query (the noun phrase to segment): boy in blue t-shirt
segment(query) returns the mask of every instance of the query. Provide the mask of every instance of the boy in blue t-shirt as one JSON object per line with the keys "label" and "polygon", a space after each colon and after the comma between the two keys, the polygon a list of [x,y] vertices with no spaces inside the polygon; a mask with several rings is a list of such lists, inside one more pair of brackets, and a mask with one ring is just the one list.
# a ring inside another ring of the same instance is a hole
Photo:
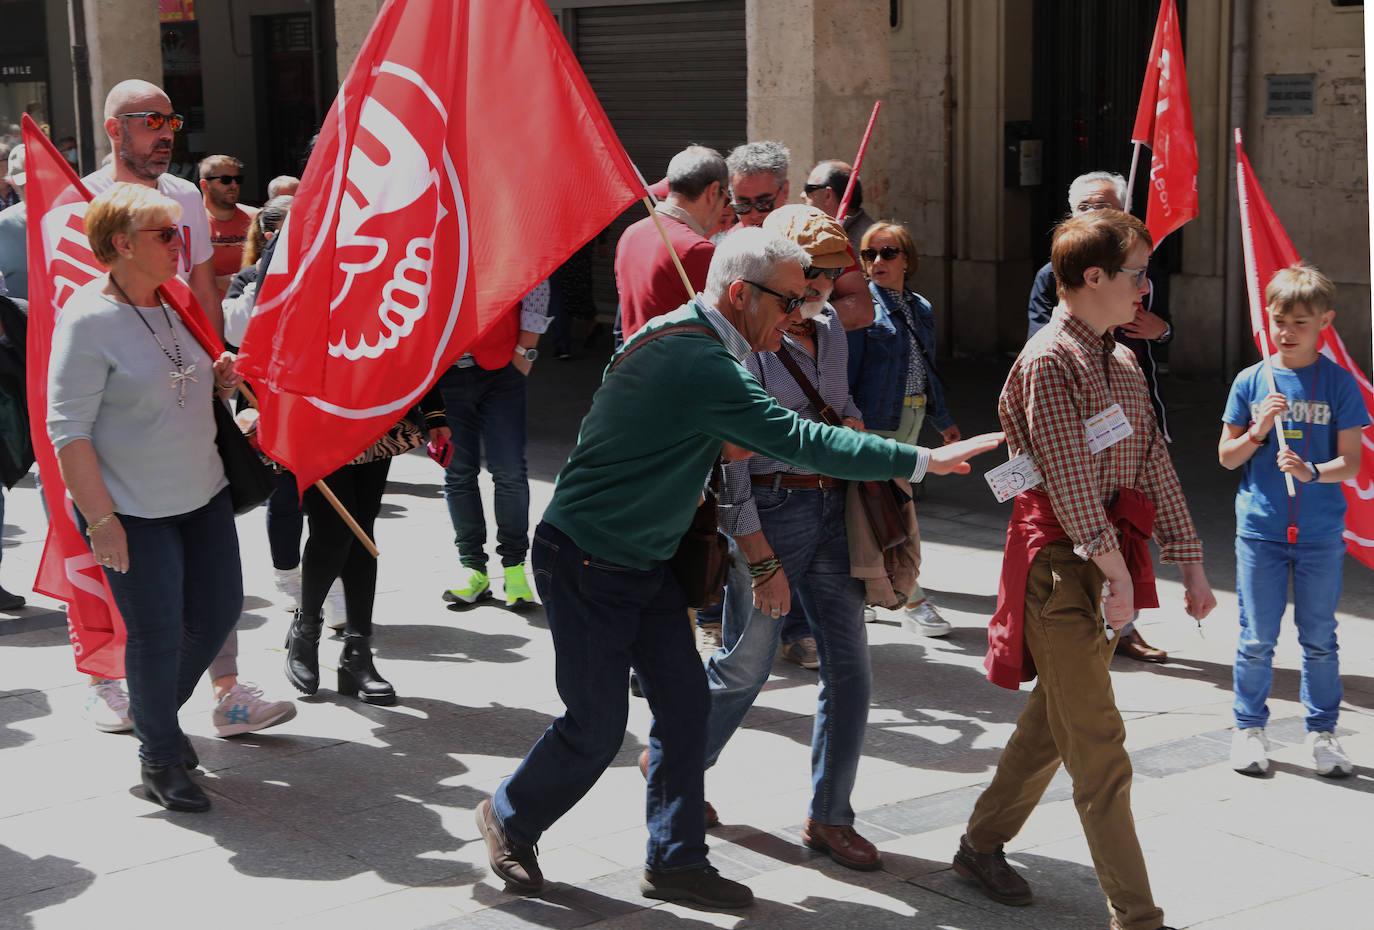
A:
{"label": "boy in blue t-shirt", "polygon": [[[1242,371],[1233,383],[1223,418],[1218,459],[1227,469],[1243,468],[1236,500],[1237,588],[1241,629],[1233,673],[1235,730],[1231,751],[1232,768],[1246,775],[1262,775],[1268,769],[1267,700],[1272,680],[1272,658],[1292,581],[1295,625],[1303,652],[1300,697],[1307,711],[1308,742],[1318,774],[1334,778],[1349,775],[1353,768],[1334,734],[1342,692],[1339,672],[1335,614],[1341,591],[1345,502],[1340,483],[1357,475],[1361,460],[1361,431],[1370,421],[1354,376],[1318,352],[1320,333],[1332,323],[1332,282],[1310,265],[1295,265],[1276,273],[1264,292],[1270,336],[1278,351],[1271,361],[1277,392],[1272,394],[1263,361]],[[1276,424],[1282,427],[1288,450],[1281,452],[1272,434]],[[1284,474],[1293,476],[1297,495],[1288,497]]]}

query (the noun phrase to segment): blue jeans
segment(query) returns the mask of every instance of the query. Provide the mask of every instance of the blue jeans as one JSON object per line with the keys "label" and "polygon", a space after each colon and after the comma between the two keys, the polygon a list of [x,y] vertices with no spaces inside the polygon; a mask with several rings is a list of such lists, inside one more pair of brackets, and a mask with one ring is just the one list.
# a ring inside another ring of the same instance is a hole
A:
{"label": "blue jeans", "polygon": [[504,567],[524,563],[528,549],[529,491],[526,464],[526,376],[510,364],[492,372],[475,365],[467,368],[450,367],[438,381],[454,446],[454,457],[445,472],[444,490],[461,562],[467,568],[485,572],[487,531],[478,480],[483,452],[493,480],[498,555]]}
{"label": "blue jeans", "polygon": [[127,631],[125,666],[135,735],[140,740],[140,760],[151,765],[180,764],[184,738],[178,722],[178,711],[194,691],[199,676],[206,671],[240,617],[243,601],[239,548],[229,491],[227,486],[201,508],[184,514],[152,519],[119,515],[126,535],[130,569],[124,575],[107,568],[105,572]]}
{"label": "blue jeans", "polygon": [[1307,711],[1305,728],[1310,732],[1332,731],[1336,724],[1343,691],[1339,675],[1336,610],[1341,594],[1345,544],[1340,538],[1290,544],[1237,536],[1236,547],[1240,635],[1233,672],[1235,720],[1238,728],[1265,727],[1269,716],[1267,701],[1272,681],[1272,659],[1282,617],[1287,607],[1290,576],[1292,583],[1295,625],[1302,650],[1300,698]]}
{"label": "blue jeans", "polygon": [[[802,608],[818,646],[820,687],[812,741],[812,797],[809,816],[821,824],[852,825],[851,796],[865,732],[871,689],[871,670],[863,613],[864,585],[850,575],[850,563],[844,519],[845,490],[775,490],[760,487],[753,490],[764,533],[788,576],[793,604]],[[772,617],[756,609],[746,562],[738,557],[733,562],[724,611],[723,647],[708,660],[706,671],[711,700],[707,731],[706,765],[712,765],[745,716],[768,677],[776,655],[783,618]]]}
{"label": "blue jeans", "polygon": [[591,789],[623,745],[628,712],[627,672],[633,667],[655,717],[649,735],[646,868],[660,873],[706,866],[703,756],[708,698],[682,590],[664,563],[644,572],[611,563],[579,548],[566,534],[544,521],[535,530],[533,557],[534,576],[555,648],[556,685],[567,710],[545,732],[493,797],[493,811],[507,834],[517,842],[532,843]]}

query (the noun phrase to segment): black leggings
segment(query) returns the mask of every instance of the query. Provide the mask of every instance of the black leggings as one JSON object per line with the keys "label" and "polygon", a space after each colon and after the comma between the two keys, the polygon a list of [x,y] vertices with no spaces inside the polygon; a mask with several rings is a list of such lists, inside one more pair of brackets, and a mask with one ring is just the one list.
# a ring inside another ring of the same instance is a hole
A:
{"label": "black leggings", "polygon": [[[304,495],[303,504],[309,523],[309,534],[303,551],[301,609],[305,617],[318,617],[328,592],[336,578],[342,579],[347,618],[346,632],[365,636],[371,636],[378,562],[364,547],[320,492],[312,486]],[[342,467],[324,479],[329,488],[368,535],[372,536],[388,475],[390,457],[372,462]]]}

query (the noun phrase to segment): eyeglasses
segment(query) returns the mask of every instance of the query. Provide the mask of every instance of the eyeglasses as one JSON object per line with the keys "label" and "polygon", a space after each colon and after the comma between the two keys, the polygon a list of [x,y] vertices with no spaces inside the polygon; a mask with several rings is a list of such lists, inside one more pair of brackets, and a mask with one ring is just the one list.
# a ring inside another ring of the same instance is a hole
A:
{"label": "eyeglasses", "polygon": [[1107,209],[1114,209],[1113,204],[1102,201],[1090,201],[1088,202],[1081,202],[1074,205],[1074,212],[1079,214]]}
{"label": "eyeglasses", "polygon": [[236,175],[224,174],[226,175],[215,175],[207,176],[204,180],[216,180],[227,186],[233,184],[242,185],[245,176],[240,174]]}
{"label": "eyeglasses", "polygon": [[152,131],[160,131],[165,123],[169,125],[172,132],[179,132],[183,127],[185,123],[184,117],[178,113],[165,114],[155,111],[142,111],[129,113],[118,114],[119,119],[134,118],[142,118],[146,128]]}
{"label": "eyeglasses", "polygon": [[782,189],[780,185],[774,195],[766,198],[759,198],[753,202],[747,201],[736,201],[729,204],[735,213],[742,216],[756,211],[761,215],[774,211],[777,197],[781,194]]}
{"label": "eyeglasses", "polygon": [[806,302],[808,298],[805,294],[797,297],[789,297],[751,280],[745,279],[739,279],[763,292],[776,297],[784,302],[784,314],[790,314],[800,309]]}
{"label": "eyeglasses", "polygon": [[1112,273],[1127,272],[1134,276],[1134,283],[1137,288],[1145,281],[1147,275],[1148,267],[1144,267],[1135,269],[1117,266],[1106,269]]}
{"label": "eyeglasses", "polygon": [[804,270],[805,278],[809,280],[822,276],[832,281],[837,280],[844,272],[845,268],[821,268],[812,264]]}
{"label": "eyeglasses", "polygon": [[861,250],[860,256],[863,261],[871,263],[879,257],[886,261],[892,261],[899,255],[905,255],[905,251],[901,248],[889,246],[885,246],[879,249],[867,248]]}
{"label": "eyeglasses", "polygon": [[145,231],[153,233],[158,241],[163,244],[168,244],[174,239],[179,238],[179,229],[175,226],[167,226],[165,227],[155,227],[141,228],[140,231]]}
{"label": "eyeglasses", "polygon": [[803,190],[807,195],[812,194],[818,191],[827,189],[831,186],[827,184],[816,184],[808,183],[803,186]]}

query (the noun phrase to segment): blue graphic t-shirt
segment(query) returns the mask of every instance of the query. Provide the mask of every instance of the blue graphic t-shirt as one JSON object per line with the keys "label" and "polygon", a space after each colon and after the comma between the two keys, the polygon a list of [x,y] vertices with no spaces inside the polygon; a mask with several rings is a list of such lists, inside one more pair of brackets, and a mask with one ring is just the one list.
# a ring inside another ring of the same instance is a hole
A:
{"label": "blue graphic t-shirt", "polygon": [[[1277,465],[1278,446],[1271,432],[1242,470],[1235,506],[1238,536],[1286,543],[1290,520],[1295,521],[1302,541],[1338,539],[1343,535],[1346,504],[1340,483],[1296,483],[1297,497],[1288,499],[1283,475]],[[1287,397],[1289,409],[1280,423],[1289,447],[1307,461],[1320,464],[1336,457],[1338,431],[1371,423],[1354,376],[1322,355],[1315,364],[1294,371],[1274,364],[1276,388]],[[1223,422],[1247,428],[1258,419],[1259,406],[1270,391],[1263,361],[1243,370],[1233,383],[1223,417]]]}

